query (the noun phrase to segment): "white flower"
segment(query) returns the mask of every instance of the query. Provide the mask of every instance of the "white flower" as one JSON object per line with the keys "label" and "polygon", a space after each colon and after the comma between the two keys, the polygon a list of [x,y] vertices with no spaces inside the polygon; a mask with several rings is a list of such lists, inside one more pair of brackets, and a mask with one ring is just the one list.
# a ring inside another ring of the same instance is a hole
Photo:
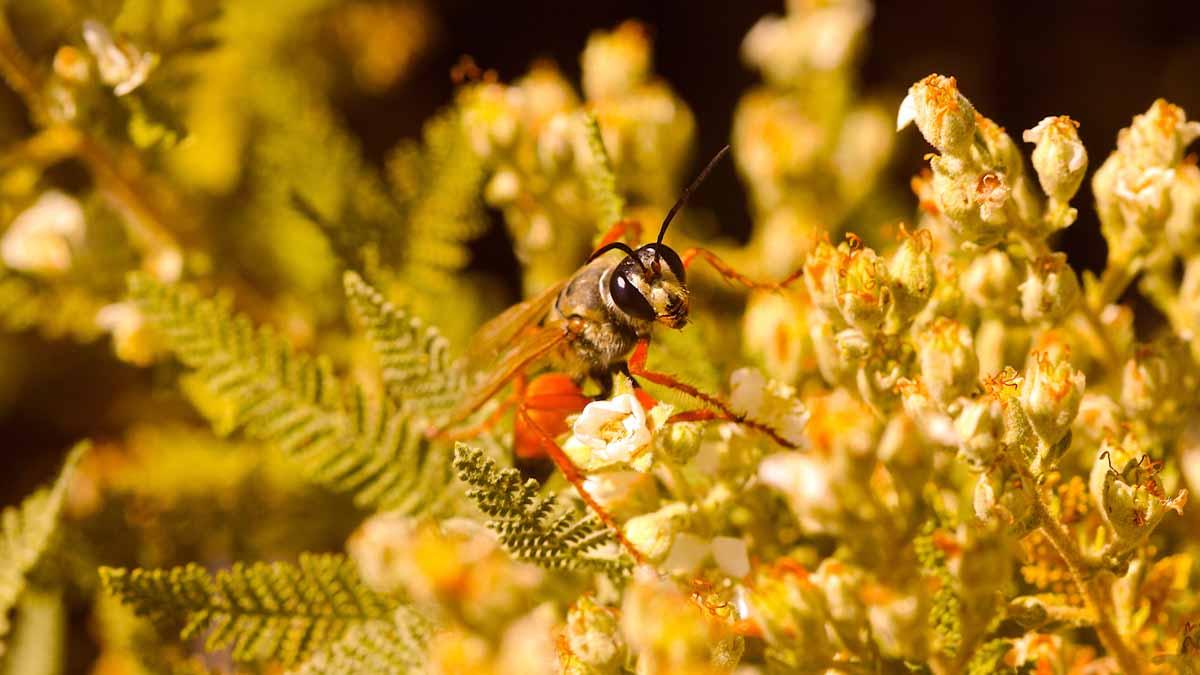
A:
{"label": "white flower", "polygon": [[798,452],[789,451],[767,456],[759,465],[758,478],[764,484],[777,490],[786,497],[801,526],[810,531],[823,531],[829,521],[828,515],[838,512],[838,502],[832,490],[833,477],[827,463]]}
{"label": "white flower", "polygon": [[593,402],[587,405],[574,423],[573,435],[564,448],[572,458],[585,460],[577,463],[585,470],[621,463],[633,464],[640,470],[647,470],[650,466],[641,467],[638,459],[644,457],[648,460],[652,437],[647,420],[647,414],[635,396],[627,393],[619,395],[610,400]]}
{"label": "white flower", "polygon": [[86,20],[83,25],[83,37],[89,49],[95,57],[101,80],[106,84],[113,86],[114,95],[123,96],[133,91],[143,84],[159,61],[159,55],[149,52],[144,52],[123,40],[117,42],[103,24],[94,20]]}
{"label": "white flower", "polygon": [[48,276],[59,276],[71,267],[73,248],[83,243],[85,224],[83,208],[75,198],[56,190],[51,190],[42,194],[37,201],[14,219],[0,241],[0,256],[6,266],[12,269]]}
{"label": "white flower", "polygon": [[784,439],[797,446],[803,445],[805,441],[803,431],[810,415],[801,401],[794,396],[794,388],[772,380],[768,381],[756,368],[741,368],[731,374],[731,386],[730,405],[738,413],[771,426]]}
{"label": "white flower", "polygon": [[121,302],[104,306],[97,313],[95,319],[97,325],[112,334],[115,353],[122,360],[135,365],[145,366],[151,363],[158,351],[152,330],[135,302]]}

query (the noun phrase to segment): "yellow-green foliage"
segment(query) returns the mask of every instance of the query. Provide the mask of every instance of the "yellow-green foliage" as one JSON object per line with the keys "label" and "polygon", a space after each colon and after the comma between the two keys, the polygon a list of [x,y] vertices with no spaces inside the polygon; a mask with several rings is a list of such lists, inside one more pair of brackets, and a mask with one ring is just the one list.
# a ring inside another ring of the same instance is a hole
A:
{"label": "yellow-green foliage", "polygon": [[[419,652],[402,649],[406,642],[397,638],[404,633],[422,630],[419,618],[400,611],[398,602],[376,594],[364,585],[351,561],[339,555],[302,555],[295,565],[284,563],[241,565],[211,574],[196,564],[164,570],[101,568],[100,575],[106,589],[140,613],[158,622],[179,626],[183,640],[204,634],[209,650],[230,648],[236,661],[276,660],[286,665],[298,664],[320,650],[320,660],[329,659],[342,640],[352,635],[355,644],[360,644],[359,635],[388,640],[386,654],[369,648],[370,642],[361,641],[363,658],[387,658],[388,669],[410,667],[419,662]],[[415,626],[401,625],[400,621],[412,621]],[[409,635],[408,645],[416,640]]]}
{"label": "yellow-green foliage", "polygon": [[[245,317],[235,316],[212,300],[201,300],[190,290],[160,284],[145,276],[133,276],[130,285],[131,294],[180,360],[195,371],[209,394],[230,404],[235,428],[243,428],[250,437],[272,443],[296,459],[311,480],[354,495],[356,503],[364,507],[417,512],[435,507],[448,477],[448,453],[425,437],[425,428],[389,400],[370,401],[360,387],[344,387],[334,374],[329,361],[294,352],[281,338],[269,330],[254,328]],[[425,344],[411,343],[408,350],[424,355]]]}
{"label": "yellow-green foliage", "polygon": [[45,553],[58,526],[61,511],[78,461],[87,448],[82,444],[71,452],[58,478],[52,487],[39,490],[25,499],[18,507],[5,508],[0,514],[0,657],[5,651],[4,639],[10,629],[9,613],[27,586],[27,577]]}
{"label": "yellow-green foliage", "polygon": [[552,496],[539,496],[540,487],[535,480],[522,478],[519,472],[512,468],[502,469],[476,449],[460,444],[455,451],[454,465],[460,480],[471,487],[466,494],[489,519],[486,524],[499,535],[499,541],[514,557],[550,568],[580,568],[615,574],[629,571],[629,563],[621,553],[605,555],[601,548],[613,546],[615,540],[612,531],[603,525],[594,514],[581,515],[572,508],[565,508]]}

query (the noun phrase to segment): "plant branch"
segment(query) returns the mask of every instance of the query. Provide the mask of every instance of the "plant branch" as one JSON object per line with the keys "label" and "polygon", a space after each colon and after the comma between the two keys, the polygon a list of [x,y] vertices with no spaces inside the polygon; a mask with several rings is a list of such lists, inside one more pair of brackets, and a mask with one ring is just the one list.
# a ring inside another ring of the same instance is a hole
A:
{"label": "plant branch", "polygon": [[1037,487],[1036,480],[1028,468],[1020,459],[1009,455],[1009,461],[1019,475],[1023,488],[1029,497],[1038,528],[1051,543],[1067,565],[1073,580],[1095,615],[1095,629],[1103,645],[1117,660],[1123,672],[1129,675],[1139,675],[1145,672],[1142,659],[1124,640],[1111,618],[1112,601],[1111,589],[1101,583],[1099,578],[1091,574],[1091,569],[1075,542],[1049,510]]}

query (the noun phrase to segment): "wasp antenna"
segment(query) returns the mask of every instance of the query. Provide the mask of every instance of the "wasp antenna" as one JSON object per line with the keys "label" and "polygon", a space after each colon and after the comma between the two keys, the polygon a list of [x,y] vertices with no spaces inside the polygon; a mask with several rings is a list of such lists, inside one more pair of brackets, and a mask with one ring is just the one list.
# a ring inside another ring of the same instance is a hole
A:
{"label": "wasp antenna", "polygon": [[728,143],[713,157],[707,165],[697,177],[688,187],[669,211],[664,220],[656,242],[661,244],[670,223],[678,211],[684,206],[691,195],[705,179],[714,167],[730,149]]}
{"label": "wasp antenna", "polygon": [[636,261],[639,266],[645,269],[640,259],[632,248],[623,242],[619,241],[615,241],[605,245],[598,249],[590,255],[587,261],[589,263],[610,250],[619,250],[623,251],[630,257]]}

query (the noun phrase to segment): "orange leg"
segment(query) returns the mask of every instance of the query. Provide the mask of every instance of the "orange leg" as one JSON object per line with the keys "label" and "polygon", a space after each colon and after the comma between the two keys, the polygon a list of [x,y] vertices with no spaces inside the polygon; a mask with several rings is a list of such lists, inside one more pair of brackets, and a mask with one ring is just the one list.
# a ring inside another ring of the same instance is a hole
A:
{"label": "orange leg", "polygon": [[611,529],[620,544],[638,564],[645,563],[645,558],[624,535],[618,523],[595,499],[584,486],[585,479],[583,475],[553,438],[534,421],[525,405],[520,405],[517,410],[517,417],[541,440],[542,448],[551,459],[567,480],[575,489],[585,503],[605,525]]}
{"label": "orange leg", "polygon": [[597,243],[595,248],[598,249],[619,240],[629,234],[631,243],[635,245],[640,242],[643,233],[643,229],[640,221],[629,219],[624,219],[615,223],[601,238]]}
{"label": "orange leg", "polygon": [[[782,437],[773,427],[748,418],[732,409],[729,404],[717,397],[701,391],[695,387],[665,373],[647,370],[645,366],[648,355],[649,342],[643,338],[637,345],[628,362],[629,370],[632,375],[681,392],[707,404],[723,414],[724,418],[764,433],[780,445],[792,449],[798,449],[797,445]],[[696,415],[692,420],[717,419],[722,417],[715,416],[706,418],[703,411],[693,411],[693,413],[681,413],[681,415]],[[686,421],[686,417],[677,421]]]}
{"label": "orange leg", "polygon": [[711,251],[701,248],[692,248],[685,251],[680,257],[686,269],[698,258],[702,259],[708,263],[720,274],[728,280],[735,281],[752,290],[770,290],[777,291],[782,289],[801,277],[803,273],[802,269],[797,270],[779,282],[765,282],[753,280],[739,272]]}

